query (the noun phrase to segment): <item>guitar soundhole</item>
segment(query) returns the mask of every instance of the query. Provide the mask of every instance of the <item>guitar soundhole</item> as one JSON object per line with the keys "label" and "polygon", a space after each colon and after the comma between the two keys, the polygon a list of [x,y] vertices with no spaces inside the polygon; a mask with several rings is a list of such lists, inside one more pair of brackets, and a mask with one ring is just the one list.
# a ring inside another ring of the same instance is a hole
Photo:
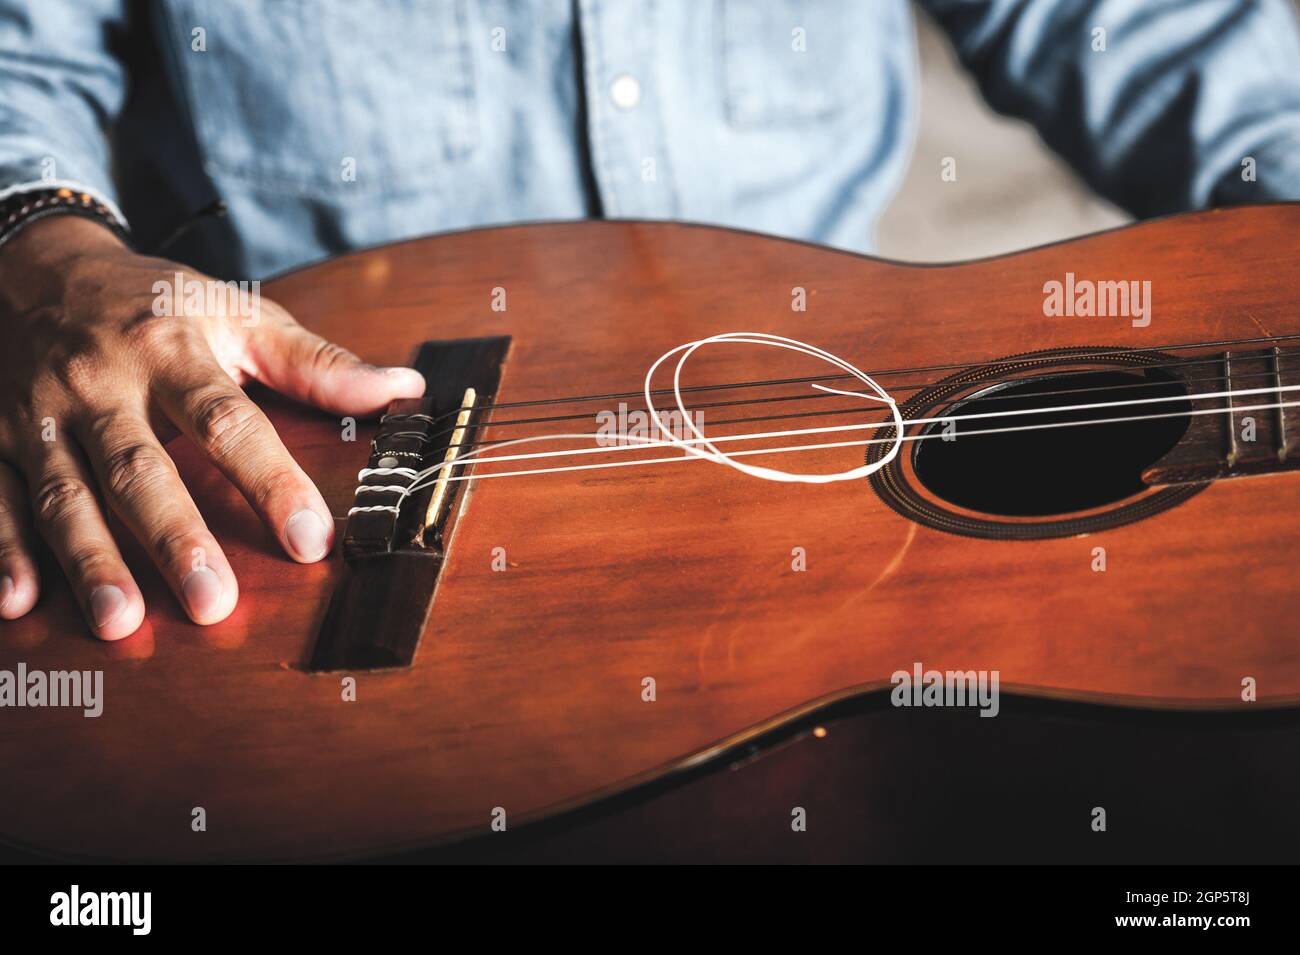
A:
{"label": "guitar soundhole", "polygon": [[[1197,495],[1207,483],[1191,483],[1149,488],[1142,480],[1142,471],[1174,447],[1188,427],[1190,405],[1175,355],[1102,346],[1089,346],[1021,354],[957,372],[918,392],[898,407],[904,421],[927,421],[905,429],[908,438],[919,437],[869,479],[874,492],[897,513],[924,526],[959,535],[1001,540],[1037,540],[1094,533],[1152,517]],[[888,441],[868,446],[866,462],[877,462],[887,453]],[[1173,399],[1141,404],[1119,404],[1151,398]],[[881,428],[878,437],[893,438],[893,428]],[[1011,410],[1035,413],[1003,416]]]}
{"label": "guitar soundhole", "polygon": [[[1020,517],[1058,515],[1094,509],[1127,499],[1146,490],[1141,472],[1172,449],[1188,429],[1190,402],[1173,400],[1187,395],[1183,384],[1159,368],[1139,372],[1112,370],[1064,373],[993,386],[956,402],[941,412],[956,419],[924,426],[925,439],[915,442],[913,467],[920,483],[938,498],[960,507],[987,514]],[[1098,404],[1112,407],[1077,407]]]}

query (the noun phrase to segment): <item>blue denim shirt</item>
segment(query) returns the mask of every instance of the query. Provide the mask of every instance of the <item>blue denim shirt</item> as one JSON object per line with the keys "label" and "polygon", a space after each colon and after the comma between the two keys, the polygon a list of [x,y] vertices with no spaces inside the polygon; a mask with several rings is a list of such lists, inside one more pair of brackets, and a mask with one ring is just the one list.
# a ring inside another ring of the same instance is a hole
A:
{"label": "blue denim shirt", "polygon": [[[116,203],[146,243],[216,197],[226,200],[231,214],[198,229],[170,254],[222,276],[260,277],[332,253],[437,231],[512,221],[603,216],[707,221],[868,250],[873,226],[906,169],[918,104],[913,25],[906,0],[799,2],[792,0],[315,0],[0,0],[0,190],[72,182]],[[1141,216],[1227,202],[1300,197],[1300,45],[1289,0],[924,0],[997,110],[1028,118],[1098,191]]]}

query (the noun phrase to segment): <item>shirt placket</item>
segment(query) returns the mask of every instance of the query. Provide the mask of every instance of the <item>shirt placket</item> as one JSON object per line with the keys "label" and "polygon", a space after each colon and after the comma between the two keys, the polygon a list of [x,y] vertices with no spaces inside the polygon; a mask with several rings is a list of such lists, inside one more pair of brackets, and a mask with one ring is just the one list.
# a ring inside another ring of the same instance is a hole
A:
{"label": "shirt placket", "polygon": [[581,0],[578,5],[584,69],[584,89],[591,165],[605,215],[624,218],[661,218],[673,216],[675,211],[660,103],[655,84],[657,17],[663,14],[653,2]]}

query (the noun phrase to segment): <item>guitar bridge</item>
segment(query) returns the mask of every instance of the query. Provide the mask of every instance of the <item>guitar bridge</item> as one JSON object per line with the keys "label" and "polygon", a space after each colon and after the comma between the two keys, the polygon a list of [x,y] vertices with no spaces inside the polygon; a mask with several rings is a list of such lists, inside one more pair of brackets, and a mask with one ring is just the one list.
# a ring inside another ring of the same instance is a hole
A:
{"label": "guitar bridge", "polygon": [[322,623],[308,667],[311,672],[392,668],[410,666],[430,614],[437,583],[462,505],[465,481],[457,480],[472,471],[473,461],[461,461],[472,449],[497,392],[510,339],[505,337],[424,342],[413,365],[426,376],[426,396],[392,402],[372,443],[368,465],[360,471],[355,503],[348,515],[343,539],[344,571]]}

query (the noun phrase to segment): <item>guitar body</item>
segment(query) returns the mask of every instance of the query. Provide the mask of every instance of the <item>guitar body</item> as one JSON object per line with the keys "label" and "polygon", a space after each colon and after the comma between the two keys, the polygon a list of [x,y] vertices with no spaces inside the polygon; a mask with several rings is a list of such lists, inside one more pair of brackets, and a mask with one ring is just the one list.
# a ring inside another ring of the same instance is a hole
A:
{"label": "guitar body", "polygon": [[[411,666],[361,672],[309,672],[313,646],[343,567],[339,553],[314,567],[291,564],[231,486],[180,440],[170,450],[241,582],[241,603],[229,620],[208,629],[190,624],[140,550],[124,547],[150,608],[140,632],[114,645],[90,639],[57,569],[47,566],[39,608],[1,631],[0,670],[103,670],[104,714],[86,719],[78,708],[0,709],[0,837],[47,852],[103,859],[266,860],[365,856],[481,836],[503,809],[509,829],[679,771],[838,699],[885,690],[896,670],[997,670],[1003,692],[1134,708],[1232,712],[1300,704],[1300,574],[1300,474],[1285,471],[1140,490],[1130,499],[1059,515],[1059,533],[1022,536],[996,529],[1028,522],[953,504],[941,508],[960,528],[906,509],[868,478],[818,485],[763,481],[707,460],[467,482],[424,634]],[[1108,349],[1165,351],[1168,345],[1300,335],[1300,205],[1280,205],[1179,216],[1009,256],[950,266],[910,267],[751,234],[675,224],[597,222],[510,227],[440,236],[357,253],[283,276],[262,289],[309,327],[377,363],[404,364],[424,340],[510,336],[498,402],[639,392],[646,369],[669,348],[725,331],[764,332],[807,341],[867,370],[947,367],[878,383],[929,381],[1023,353]],[[362,421],[350,443],[340,421],[257,392],[287,446],[321,489],[343,529],[376,424]],[[1125,316],[1044,315],[1044,283],[1078,279],[1151,281],[1149,325]],[[763,348],[703,347],[683,373],[686,385],[830,373],[835,369]],[[862,446],[765,457],[786,470],[837,471],[863,464]],[[535,425],[535,432],[595,430],[594,414],[625,399],[584,405],[592,419]],[[903,444],[896,473],[926,500]],[[804,428],[827,420],[793,418],[751,428]],[[1257,700],[1243,703],[1243,681],[1253,681]],[[191,827],[200,806],[207,830]]]}

